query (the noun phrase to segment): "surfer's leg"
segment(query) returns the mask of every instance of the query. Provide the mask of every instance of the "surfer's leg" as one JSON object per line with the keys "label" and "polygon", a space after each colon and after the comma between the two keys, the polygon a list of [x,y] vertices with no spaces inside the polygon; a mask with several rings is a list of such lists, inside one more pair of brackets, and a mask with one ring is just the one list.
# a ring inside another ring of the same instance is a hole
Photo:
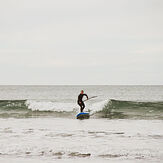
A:
{"label": "surfer's leg", "polygon": [[85,105],[83,101],[81,104],[82,108],[81,106],[81,111],[82,113],[85,107]]}
{"label": "surfer's leg", "polygon": [[82,104],[84,110],[85,106],[84,101]]}
{"label": "surfer's leg", "polygon": [[82,112],[83,111],[83,107],[82,102],[78,101],[78,105],[80,106],[80,111]]}
{"label": "surfer's leg", "polygon": [[82,113],[83,109],[82,105],[80,105],[80,106],[80,110]]}
{"label": "surfer's leg", "polygon": [[81,106],[80,111],[83,112],[83,108]]}

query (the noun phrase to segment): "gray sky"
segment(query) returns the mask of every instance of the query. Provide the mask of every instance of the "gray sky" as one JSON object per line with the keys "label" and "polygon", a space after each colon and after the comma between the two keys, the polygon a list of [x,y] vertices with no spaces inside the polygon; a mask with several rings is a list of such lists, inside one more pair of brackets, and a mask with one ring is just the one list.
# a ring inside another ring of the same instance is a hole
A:
{"label": "gray sky", "polygon": [[4,0],[0,0],[0,84],[91,84],[163,84],[163,0]]}

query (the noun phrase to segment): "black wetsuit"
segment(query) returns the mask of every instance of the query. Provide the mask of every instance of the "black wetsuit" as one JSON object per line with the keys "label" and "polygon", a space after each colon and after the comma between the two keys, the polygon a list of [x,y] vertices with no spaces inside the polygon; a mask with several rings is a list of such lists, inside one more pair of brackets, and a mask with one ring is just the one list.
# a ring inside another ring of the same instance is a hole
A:
{"label": "black wetsuit", "polygon": [[79,94],[78,98],[78,102],[77,100],[79,107],[80,105],[80,109],[82,113],[85,107],[85,105],[83,101],[82,102],[83,96],[86,96],[87,98],[88,100],[88,98],[87,94]]}

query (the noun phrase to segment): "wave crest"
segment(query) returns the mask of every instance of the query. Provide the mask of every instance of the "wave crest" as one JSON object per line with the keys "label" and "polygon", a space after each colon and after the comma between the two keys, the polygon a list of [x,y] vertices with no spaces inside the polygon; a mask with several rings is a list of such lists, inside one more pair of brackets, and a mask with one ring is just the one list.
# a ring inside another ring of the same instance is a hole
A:
{"label": "wave crest", "polygon": [[101,115],[106,118],[139,118],[144,119],[148,118],[157,119],[163,119],[163,102],[146,102],[128,101],[123,101],[111,99],[111,100],[108,101],[100,112],[104,114]]}
{"label": "wave crest", "polygon": [[[106,100],[87,105],[87,108],[89,108],[90,114],[93,118],[110,118],[110,119],[114,118],[121,119],[125,118],[134,119],[163,119],[163,102],[147,102],[127,101],[123,101],[111,99],[110,100]],[[75,115],[79,109],[79,108],[76,103],[56,102],[57,101],[47,100],[0,100],[0,117],[32,117],[43,116],[72,117],[70,118],[75,117]]]}

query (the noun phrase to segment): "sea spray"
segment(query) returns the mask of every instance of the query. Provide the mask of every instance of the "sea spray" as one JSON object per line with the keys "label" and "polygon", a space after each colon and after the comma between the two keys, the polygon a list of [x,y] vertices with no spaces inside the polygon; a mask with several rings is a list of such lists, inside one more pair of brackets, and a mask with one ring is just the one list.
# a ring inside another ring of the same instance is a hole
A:
{"label": "sea spray", "polygon": [[51,100],[52,101],[46,100],[28,100],[27,99],[26,104],[28,107],[28,109],[31,109],[33,111],[48,111],[63,112],[71,112],[75,110],[76,109],[76,105],[73,103],[60,102],[56,102]]}

